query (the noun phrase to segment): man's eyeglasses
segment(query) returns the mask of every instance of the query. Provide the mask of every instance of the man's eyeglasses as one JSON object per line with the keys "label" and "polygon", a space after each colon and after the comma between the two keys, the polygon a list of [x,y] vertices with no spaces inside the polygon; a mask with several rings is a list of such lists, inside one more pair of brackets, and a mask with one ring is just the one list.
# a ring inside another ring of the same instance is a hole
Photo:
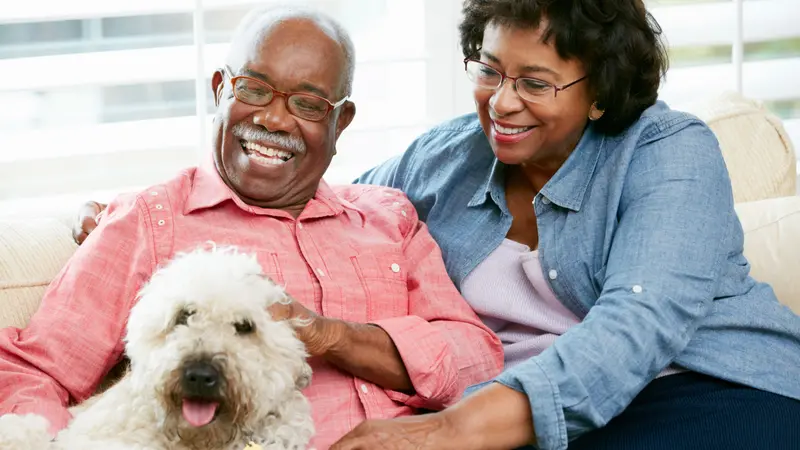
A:
{"label": "man's eyeglasses", "polygon": [[248,76],[234,76],[230,68],[226,66],[224,70],[230,79],[233,92],[235,98],[245,104],[258,107],[264,107],[271,103],[275,96],[284,97],[287,110],[293,115],[304,120],[315,121],[320,121],[326,118],[330,112],[347,102],[348,97],[343,98],[337,102],[333,103],[322,97],[306,93],[290,93],[279,91],[265,82]]}
{"label": "man's eyeglasses", "polygon": [[467,57],[464,61],[466,73],[469,79],[478,87],[493,90],[497,90],[502,86],[506,79],[513,81],[515,90],[521,98],[525,101],[547,105],[552,103],[555,99],[559,91],[564,90],[584,80],[587,76],[581,78],[563,86],[557,86],[539,79],[527,77],[510,77],[500,72],[487,64]]}

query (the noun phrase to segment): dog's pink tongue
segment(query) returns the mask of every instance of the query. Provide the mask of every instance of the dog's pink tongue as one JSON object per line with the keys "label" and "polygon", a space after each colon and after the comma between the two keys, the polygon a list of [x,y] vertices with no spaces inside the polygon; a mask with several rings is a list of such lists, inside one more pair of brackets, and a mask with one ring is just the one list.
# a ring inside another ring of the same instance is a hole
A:
{"label": "dog's pink tongue", "polygon": [[207,402],[184,399],[182,405],[182,410],[183,416],[188,423],[195,427],[201,427],[206,425],[212,421],[216,412],[218,405],[216,402]]}

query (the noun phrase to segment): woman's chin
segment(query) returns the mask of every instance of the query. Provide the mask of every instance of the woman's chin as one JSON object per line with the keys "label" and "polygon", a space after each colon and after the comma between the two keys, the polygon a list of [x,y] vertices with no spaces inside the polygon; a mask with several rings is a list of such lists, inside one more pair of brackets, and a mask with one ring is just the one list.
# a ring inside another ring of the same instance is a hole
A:
{"label": "woman's chin", "polygon": [[525,146],[519,144],[525,144],[521,142],[512,146],[506,145],[498,145],[495,143],[492,144],[492,149],[495,156],[500,162],[506,165],[519,165],[534,158],[537,151],[529,145]]}

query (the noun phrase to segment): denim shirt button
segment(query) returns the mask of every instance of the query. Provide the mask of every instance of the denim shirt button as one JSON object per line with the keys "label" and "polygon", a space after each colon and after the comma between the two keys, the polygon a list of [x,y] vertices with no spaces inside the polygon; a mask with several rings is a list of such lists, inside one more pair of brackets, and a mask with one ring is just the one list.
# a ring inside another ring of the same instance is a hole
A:
{"label": "denim shirt button", "polygon": [[638,294],[642,292],[642,286],[638,285],[634,285],[632,288],[632,292]]}
{"label": "denim shirt button", "polygon": [[555,280],[557,278],[558,274],[558,273],[555,269],[551,269],[548,274],[548,275],[551,280]]}
{"label": "denim shirt button", "polygon": [[544,197],[542,197],[542,200],[543,204],[548,205],[550,204],[550,200],[548,198]]}

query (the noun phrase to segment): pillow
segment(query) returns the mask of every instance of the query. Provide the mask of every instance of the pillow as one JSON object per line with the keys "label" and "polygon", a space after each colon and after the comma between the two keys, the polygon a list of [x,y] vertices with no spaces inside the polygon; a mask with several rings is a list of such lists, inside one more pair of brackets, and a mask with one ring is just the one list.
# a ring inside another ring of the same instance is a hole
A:
{"label": "pillow", "polygon": [[766,109],[761,102],[745,98],[734,92],[728,92],[712,99],[707,99],[675,107],[694,114],[707,123],[717,137],[731,178],[734,198],[737,203],[755,201],[771,198],[796,195],[797,174],[795,150],[780,119]]}
{"label": "pillow", "polygon": [[743,227],[745,235],[744,253],[751,265],[751,275],[757,280],[769,283],[780,301],[791,308],[796,314],[800,314],[800,197],[792,196],[738,204],[736,210]]}
{"label": "pillow", "polygon": [[24,327],[33,313],[37,310],[41,299],[47,287],[74,252],[77,246],[72,239],[70,229],[61,221],[54,219],[36,219],[34,220],[0,220],[0,328],[13,327]]}

